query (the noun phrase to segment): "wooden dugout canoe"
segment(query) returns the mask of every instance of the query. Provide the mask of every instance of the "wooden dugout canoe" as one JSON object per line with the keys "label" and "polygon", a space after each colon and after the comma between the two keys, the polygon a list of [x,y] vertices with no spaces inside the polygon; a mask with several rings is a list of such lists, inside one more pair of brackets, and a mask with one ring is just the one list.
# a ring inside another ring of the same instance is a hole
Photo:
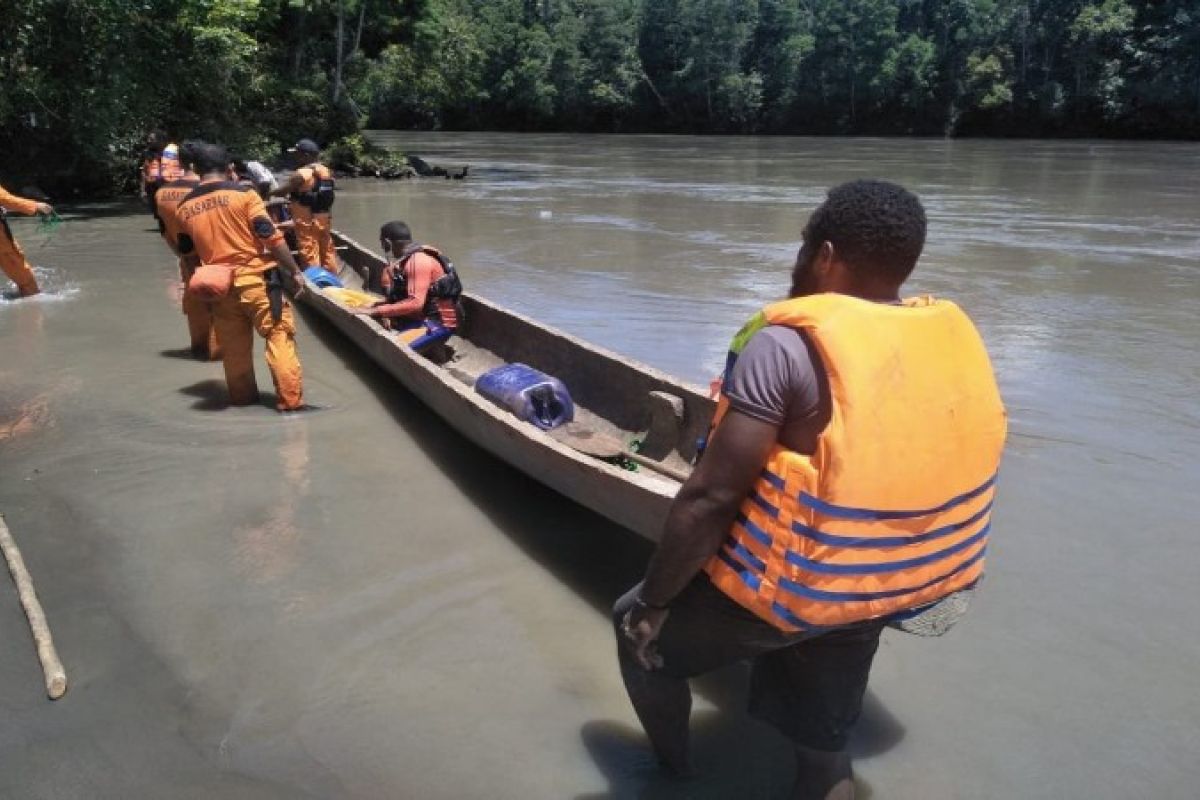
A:
{"label": "wooden dugout canoe", "polygon": [[[416,353],[370,317],[355,315],[333,293],[310,284],[299,301],[322,315],[457,431],[479,446],[564,495],[646,538],[657,540],[680,481],[662,473],[686,474],[695,455],[697,440],[706,433],[715,405],[698,389],[657,370],[595,346],[470,293],[463,295],[467,323],[433,358]],[[558,432],[552,436],[474,391],[474,380],[485,371],[508,362],[521,362],[563,381],[576,404],[572,432],[594,432],[601,441],[640,442],[640,460],[654,463],[632,469],[584,453],[577,440]],[[350,238],[334,232],[340,255],[347,267],[340,276],[347,288],[376,290],[385,261]]]}

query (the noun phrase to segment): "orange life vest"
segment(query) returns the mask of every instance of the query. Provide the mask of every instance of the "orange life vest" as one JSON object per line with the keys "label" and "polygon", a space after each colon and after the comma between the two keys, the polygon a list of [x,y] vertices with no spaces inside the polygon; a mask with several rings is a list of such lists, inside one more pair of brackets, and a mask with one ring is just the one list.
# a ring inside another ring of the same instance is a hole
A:
{"label": "orange life vest", "polygon": [[336,194],[336,184],[332,171],[321,163],[314,163],[297,171],[302,177],[301,187],[288,198],[294,203],[306,209],[313,214],[329,213],[334,203]]}
{"label": "orange life vest", "polygon": [[[1006,416],[984,344],[969,318],[952,302],[923,297],[888,306],[836,293],[787,300],[763,309],[733,340],[730,365],[750,337],[765,325],[784,325],[801,330],[813,343],[828,377],[832,409],[812,456],[775,445],[720,550],[704,567],[714,584],[742,606],[784,631],[816,630],[892,616],[927,605],[974,584],[982,577],[997,473],[1006,432]],[[719,425],[729,401],[722,396],[713,425]]]}

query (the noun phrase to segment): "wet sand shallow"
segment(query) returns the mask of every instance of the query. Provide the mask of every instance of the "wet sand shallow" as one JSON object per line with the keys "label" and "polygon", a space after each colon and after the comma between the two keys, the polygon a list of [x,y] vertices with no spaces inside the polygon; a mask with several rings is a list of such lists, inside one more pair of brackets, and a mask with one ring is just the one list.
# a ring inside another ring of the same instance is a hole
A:
{"label": "wet sand shallow", "polygon": [[[219,367],[165,355],[185,342],[184,321],[171,301],[173,263],[143,215],[130,208],[70,220],[44,248],[31,227],[16,229],[37,263],[53,264],[60,298],[0,305],[0,505],[34,575],[73,687],[63,701],[49,703],[11,582],[0,584],[0,797],[411,797],[415,798],[778,797],[789,783],[787,746],[743,714],[744,675],[736,668],[702,682],[695,713],[699,782],[679,784],[658,778],[619,686],[606,607],[640,572],[650,547],[465,443],[317,319],[301,313],[299,340],[310,400],[331,408],[289,420],[267,408],[223,409]],[[1195,569],[1200,551],[1185,505],[1197,478],[1196,355],[1171,348],[1197,304],[1196,274],[1172,251],[1141,272],[1171,286],[1084,277],[1053,260],[1008,275],[991,266],[966,280],[1004,285],[1020,301],[1061,304],[1044,331],[986,294],[967,295],[994,347],[1016,432],[1006,461],[988,587],[965,623],[941,641],[885,636],[855,746],[865,796],[893,798],[1195,797],[1200,731]],[[485,254],[513,246],[499,232],[531,223],[490,215],[490,192],[513,194],[482,166],[477,183],[351,184],[338,202],[344,227],[368,243],[380,218],[406,216],[474,273],[481,290],[532,313],[556,295],[599,298],[571,319],[572,331],[699,381],[709,366],[703,358],[685,374],[678,350],[652,351],[638,291],[652,299],[696,280],[598,270],[590,255],[613,237],[610,218],[588,245],[573,221],[559,254],[572,269],[522,298]],[[704,322],[703,348],[718,351],[756,295],[724,308],[719,289],[695,291],[715,314]],[[1117,343],[1090,340],[1075,327],[1089,305],[1128,317]],[[936,197],[945,237],[978,231],[956,246],[978,255],[987,225],[943,222],[970,202]],[[530,234],[508,268],[526,276],[552,255],[552,229]],[[1117,423],[1149,385],[1164,388],[1167,396],[1130,432]],[[932,284],[954,284],[952,253],[931,236]],[[1072,232],[1090,247],[1114,246],[1123,260],[1139,257],[1122,234]],[[597,287],[630,294],[623,321]],[[993,263],[1020,262],[1018,244],[1000,242]],[[436,226],[466,208],[461,239]],[[634,237],[616,248],[664,248]],[[1180,208],[1179,237],[1197,242]],[[671,330],[689,319],[669,308]],[[675,224],[669,211],[649,223]]]}

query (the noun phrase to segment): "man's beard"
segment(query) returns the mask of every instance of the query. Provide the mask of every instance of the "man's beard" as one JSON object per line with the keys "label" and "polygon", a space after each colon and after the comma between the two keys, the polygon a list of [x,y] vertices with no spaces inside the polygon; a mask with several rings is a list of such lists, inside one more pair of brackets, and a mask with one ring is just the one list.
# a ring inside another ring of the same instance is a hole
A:
{"label": "man's beard", "polygon": [[813,258],[808,256],[802,249],[797,259],[797,264],[792,274],[792,285],[789,291],[789,298],[794,298],[812,295],[817,293],[816,281],[812,268]]}

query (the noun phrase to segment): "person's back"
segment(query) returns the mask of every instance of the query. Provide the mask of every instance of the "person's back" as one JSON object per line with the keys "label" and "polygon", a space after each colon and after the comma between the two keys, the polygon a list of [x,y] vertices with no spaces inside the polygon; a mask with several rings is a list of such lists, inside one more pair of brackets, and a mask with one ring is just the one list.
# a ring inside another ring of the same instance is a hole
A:
{"label": "person's back", "polygon": [[179,225],[176,212],[180,204],[200,183],[197,175],[186,173],[177,179],[164,184],[156,191],[154,200],[160,232],[169,247],[177,253],[178,245]]}
{"label": "person's back", "polygon": [[706,449],[693,473],[680,489],[642,583],[630,590],[614,607],[620,667],[630,698],[661,762],[678,773],[690,770],[688,748],[689,679],[737,660],[752,661],[749,711],[791,739],[798,766],[795,798],[853,798],[847,737],[859,714],[873,658],[884,626],[938,635],[953,621],[950,613],[927,625],[908,624],[958,600],[980,580],[988,540],[996,474],[1007,425],[995,378],[978,332],[955,304],[923,298],[901,301],[899,294],[924,246],[926,219],[918,199],[901,187],[881,181],[855,181],[835,188],[809,219],[793,271],[789,299],[769,305],[742,327],[731,343],[721,395]]}
{"label": "person's back", "polygon": [[212,180],[199,183],[179,205],[176,214],[180,228],[189,234],[201,264],[218,265],[250,272],[262,272],[271,267],[273,263],[264,257],[260,244],[262,240],[269,239],[272,232],[261,226],[256,230],[256,220],[268,216],[261,200],[252,188],[228,180]]}
{"label": "person's back", "polygon": [[179,239],[181,253],[195,253],[200,262],[187,290],[208,296],[214,303],[214,323],[223,353],[223,365],[232,405],[247,405],[257,401],[258,395],[253,366],[253,333],[266,340],[266,356],[276,391],[278,411],[291,411],[303,408],[301,368],[294,342],[295,329],[291,306],[283,296],[276,263],[286,267],[303,289],[303,281],[284,240],[271,221],[261,199],[254,190],[227,180],[228,157],[224,149],[210,144],[197,148],[195,159],[202,182],[180,203],[176,213],[181,232]]}
{"label": "person's back", "polygon": [[332,210],[336,195],[336,184],[332,171],[319,161],[320,149],[311,139],[302,139],[289,151],[298,163],[297,170],[270,194],[277,196],[286,196],[290,199],[289,212],[292,219],[299,259],[306,266],[318,266],[335,275],[339,273],[340,267],[332,237]]}

